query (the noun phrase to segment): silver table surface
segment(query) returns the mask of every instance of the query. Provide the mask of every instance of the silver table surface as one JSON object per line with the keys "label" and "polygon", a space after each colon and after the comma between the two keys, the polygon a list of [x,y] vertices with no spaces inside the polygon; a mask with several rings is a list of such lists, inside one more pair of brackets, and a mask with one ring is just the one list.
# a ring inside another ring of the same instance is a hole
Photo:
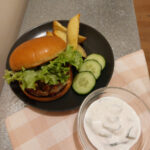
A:
{"label": "silver table surface", "polygon": [[[49,21],[60,19],[68,19],[75,15],[75,14],[80,13],[81,15],[81,22],[89,25],[95,28],[103,34],[109,42],[112,48],[114,53],[115,59],[140,49],[140,45],[134,9],[133,2],[132,0],[30,0],[27,8],[23,22],[21,27],[19,36],[30,29],[34,27]],[[5,83],[2,90],[0,98],[0,150],[11,150],[12,148],[5,125],[5,121],[6,117],[16,112],[25,107],[25,104],[15,96],[6,83]]]}

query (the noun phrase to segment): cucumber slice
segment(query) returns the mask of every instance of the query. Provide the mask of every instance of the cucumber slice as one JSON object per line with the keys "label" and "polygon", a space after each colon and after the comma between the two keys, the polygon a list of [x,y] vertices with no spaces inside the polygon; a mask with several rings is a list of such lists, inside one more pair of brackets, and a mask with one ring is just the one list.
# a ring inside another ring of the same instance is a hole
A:
{"label": "cucumber slice", "polygon": [[102,68],[102,70],[103,70],[106,64],[106,62],[103,56],[99,54],[93,53],[93,54],[88,55],[90,56],[86,56],[88,57],[84,60],[88,60],[93,59],[97,61],[101,64]]}
{"label": "cucumber slice", "polygon": [[94,76],[97,80],[101,73],[101,65],[95,60],[88,60],[84,62],[81,66],[79,70],[79,72],[86,71],[91,71],[89,72],[93,73]]}
{"label": "cucumber slice", "polygon": [[79,94],[83,94],[81,95],[89,93],[94,87],[96,83],[96,79],[95,78],[91,72],[83,71],[85,72],[81,72],[76,75],[73,81],[73,85],[72,85],[74,90]]}

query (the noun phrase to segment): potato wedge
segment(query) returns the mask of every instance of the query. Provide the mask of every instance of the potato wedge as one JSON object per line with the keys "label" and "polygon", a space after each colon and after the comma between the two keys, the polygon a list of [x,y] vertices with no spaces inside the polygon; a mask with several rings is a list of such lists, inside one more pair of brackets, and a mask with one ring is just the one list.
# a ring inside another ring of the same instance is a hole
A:
{"label": "potato wedge", "polygon": [[53,30],[56,31],[54,30],[59,30],[65,32],[67,32],[67,28],[62,25],[62,24],[57,21],[53,21]]}
{"label": "potato wedge", "polygon": [[[54,32],[56,30],[64,31],[63,32],[67,33],[67,28],[63,26],[60,22],[57,21],[53,21],[53,28]],[[86,37],[81,35],[79,35],[78,38],[78,43],[83,43],[86,39]]]}
{"label": "potato wedge", "polygon": [[67,42],[67,37],[65,32],[58,30],[54,30],[53,34],[59,37],[64,41]]}
{"label": "potato wedge", "polygon": [[[59,37],[66,42],[67,42],[67,36],[65,32],[58,30],[56,30],[52,33],[55,35]],[[83,57],[86,57],[87,55],[84,49],[78,44],[77,49],[77,51],[79,51]]]}
{"label": "potato wedge", "polygon": [[80,52],[82,56],[86,58],[87,56],[86,52],[82,46],[78,44],[77,48],[77,52],[78,50]]}
{"label": "potato wedge", "polygon": [[53,36],[53,33],[49,31],[47,31],[46,34],[46,36]]}
{"label": "potato wedge", "polygon": [[67,31],[67,44],[73,46],[74,49],[77,49],[78,41],[79,29],[80,15],[81,14],[77,14],[77,15],[70,19],[68,24]]}
{"label": "potato wedge", "polygon": [[87,38],[85,36],[79,35],[78,39],[78,43],[83,43]]}

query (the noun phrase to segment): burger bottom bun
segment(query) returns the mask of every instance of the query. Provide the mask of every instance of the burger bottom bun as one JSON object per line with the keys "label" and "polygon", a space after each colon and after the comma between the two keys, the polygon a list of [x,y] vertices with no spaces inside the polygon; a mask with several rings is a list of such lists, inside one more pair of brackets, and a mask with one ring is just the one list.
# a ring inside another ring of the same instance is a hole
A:
{"label": "burger bottom bun", "polygon": [[62,90],[55,95],[53,96],[51,96],[47,97],[49,96],[45,97],[38,97],[31,94],[25,90],[22,90],[26,96],[30,98],[31,99],[42,102],[46,102],[55,100],[61,97],[65,94],[67,93],[67,92],[70,88],[72,84],[73,74],[72,76],[72,72],[71,68],[69,72],[70,76],[69,79],[68,79],[66,84]]}

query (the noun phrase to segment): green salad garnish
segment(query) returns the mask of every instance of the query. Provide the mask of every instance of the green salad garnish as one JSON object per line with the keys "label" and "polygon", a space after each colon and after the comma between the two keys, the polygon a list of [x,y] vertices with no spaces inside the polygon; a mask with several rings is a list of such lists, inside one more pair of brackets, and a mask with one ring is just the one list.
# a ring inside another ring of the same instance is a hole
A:
{"label": "green salad garnish", "polygon": [[23,90],[26,88],[35,89],[36,87],[36,82],[40,80],[46,84],[52,85],[56,85],[59,83],[64,83],[68,80],[69,76],[69,74],[67,74],[69,71],[69,65],[70,65],[74,66],[77,70],[79,69],[83,62],[83,60],[82,55],[77,51],[72,49],[74,48],[70,46],[67,46],[66,50],[60,54],[57,58],[51,61],[46,65],[39,67],[41,68],[37,70],[31,69],[26,70],[25,68],[22,68],[22,70],[17,72],[6,70],[5,73],[4,77],[5,79],[8,83],[9,84],[14,81],[16,80],[20,82]]}

